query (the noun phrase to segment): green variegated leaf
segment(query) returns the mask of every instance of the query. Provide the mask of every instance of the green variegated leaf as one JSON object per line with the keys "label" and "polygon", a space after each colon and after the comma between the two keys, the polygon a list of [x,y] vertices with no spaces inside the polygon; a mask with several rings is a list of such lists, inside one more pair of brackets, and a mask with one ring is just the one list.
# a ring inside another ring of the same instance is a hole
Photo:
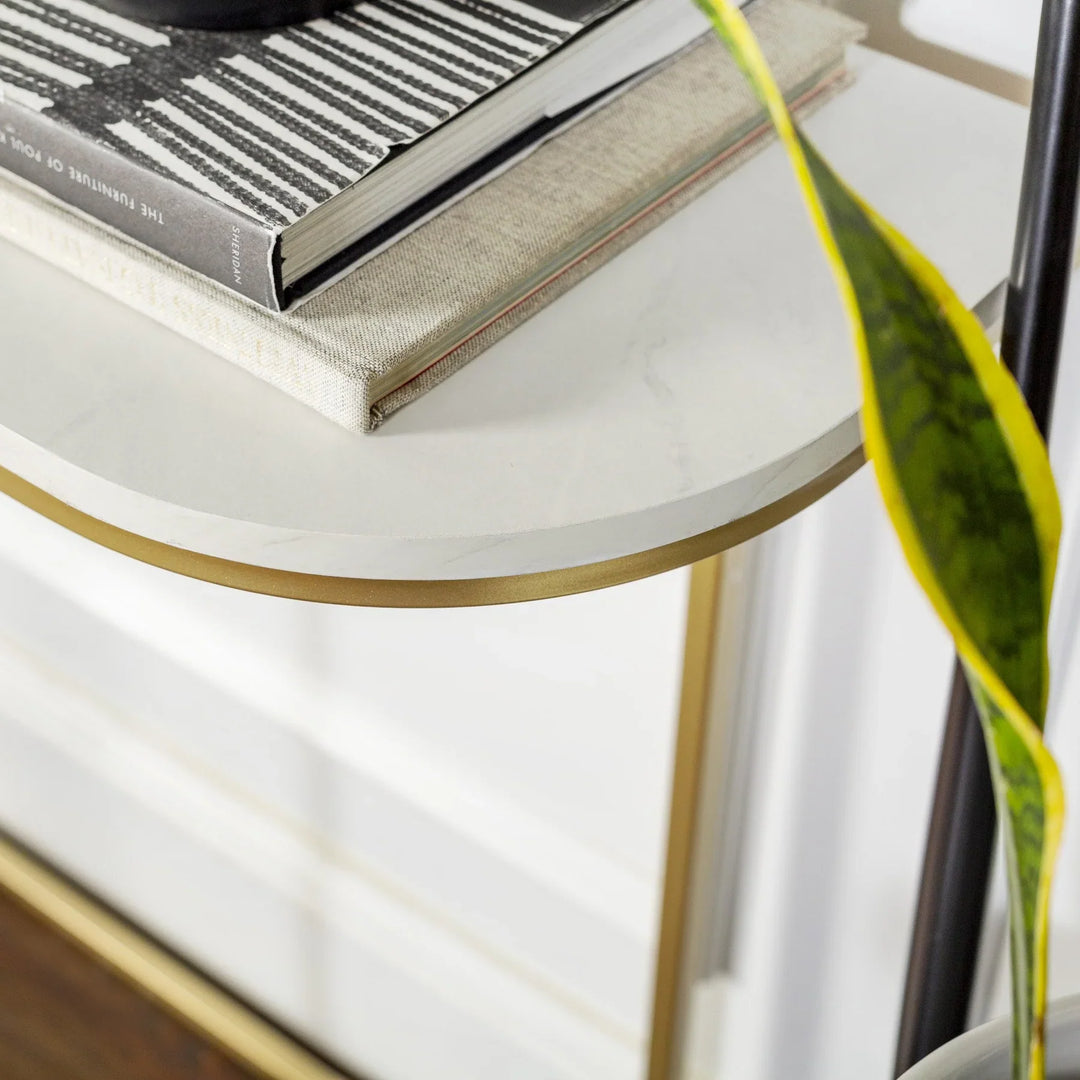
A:
{"label": "green variegated leaf", "polygon": [[1000,820],[1007,823],[1003,836],[1006,872],[1010,901],[1010,954],[1014,1019],[1031,1017],[1029,1022],[1013,1022],[1013,1076],[1042,1077],[1044,1070],[1043,1020],[1045,1007],[1047,931],[1045,903],[1063,816],[1061,789],[1056,765],[1041,739],[1024,732],[1024,726],[1010,721],[975,673],[969,670],[968,678],[979,711],[990,754],[990,761]]}
{"label": "green variegated leaf", "polygon": [[851,320],[862,381],[864,439],[886,506],[913,572],[955,640],[982,717],[1002,831],[1009,888],[1014,1010],[1014,1080],[1042,1080],[1044,1070],[1043,1026],[1050,882],[1064,813],[1060,776],[1041,736],[1048,691],[1047,626],[1060,530],[1060,507],[1044,444],[1013,380],[997,360],[982,329],[931,264],[911,244],[844,185],[793,122],[743,16],[726,0],[698,0],[767,108],[787,150]]}

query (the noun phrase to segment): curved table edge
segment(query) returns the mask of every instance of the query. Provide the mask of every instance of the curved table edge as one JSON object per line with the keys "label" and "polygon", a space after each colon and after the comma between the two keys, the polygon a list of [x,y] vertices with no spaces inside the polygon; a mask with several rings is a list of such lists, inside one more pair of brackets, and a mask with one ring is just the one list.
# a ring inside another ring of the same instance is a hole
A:
{"label": "curved table edge", "polygon": [[191,578],[244,591],[296,600],[349,606],[415,608],[485,606],[544,599],[597,590],[651,576],[697,562],[756,537],[814,503],[855,472],[866,461],[861,445],[798,489],[749,514],[708,531],[641,552],[579,566],[508,576],[441,580],[369,579],[323,575],[271,568],[233,561],[153,540],[104,521],[75,508],[5,468],[0,467],[0,492],[61,526],[97,544],[138,561]]}

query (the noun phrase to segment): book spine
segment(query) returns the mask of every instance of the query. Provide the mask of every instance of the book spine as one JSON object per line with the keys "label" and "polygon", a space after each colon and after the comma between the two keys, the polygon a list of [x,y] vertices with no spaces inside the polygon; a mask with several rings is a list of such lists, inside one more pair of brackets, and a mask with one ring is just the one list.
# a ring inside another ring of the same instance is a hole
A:
{"label": "book spine", "polygon": [[282,309],[274,264],[278,233],[242,214],[150,170],[35,111],[4,98],[0,90],[0,167],[45,191],[58,200],[272,311]]}

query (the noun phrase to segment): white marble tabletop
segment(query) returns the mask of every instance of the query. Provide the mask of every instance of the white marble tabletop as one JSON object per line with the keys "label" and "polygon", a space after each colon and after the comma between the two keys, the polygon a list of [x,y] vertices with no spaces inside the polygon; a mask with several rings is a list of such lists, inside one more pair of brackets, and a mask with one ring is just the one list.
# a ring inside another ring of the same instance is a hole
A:
{"label": "white marble tabletop", "polygon": [[[0,243],[0,467],[108,525],[186,550],[274,570],[371,579],[471,579],[565,569],[651,549],[733,522],[798,490],[859,448],[855,367],[847,327],[781,149],[775,144],[422,399],[392,417],[375,436],[351,435],[247,375],[18,249]],[[808,122],[807,129],[843,175],[937,261],[965,301],[974,304],[1001,282],[1009,263],[1027,115],[1016,106],[864,49],[851,52],[858,81]]]}

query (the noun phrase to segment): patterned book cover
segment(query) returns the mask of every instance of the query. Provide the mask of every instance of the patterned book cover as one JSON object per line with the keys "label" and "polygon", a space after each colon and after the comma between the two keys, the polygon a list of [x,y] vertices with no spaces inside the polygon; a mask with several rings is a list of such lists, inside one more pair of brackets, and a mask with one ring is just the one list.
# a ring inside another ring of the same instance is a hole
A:
{"label": "patterned book cover", "polygon": [[283,29],[227,33],[152,27],[118,17],[84,0],[0,0],[0,166],[153,248],[271,308],[280,306],[276,241],[280,231],[359,180],[388,158],[538,62],[620,1],[550,0],[540,6],[518,0],[368,0],[323,19]]}
{"label": "patterned book cover", "polygon": [[[44,198],[28,186],[0,182],[0,239],[10,240],[254,374],[350,430],[371,431],[399,408],[434,386],[762,148],[770,132],[761,108],[718,39],[709,35],[688,51],[296,309],[274,315]],[[784,91],[800,116],[824,103],[845,84],[843,61],[845,47],[862,36],[862,26],[826,7],[800,0],[757,0],[747,16]],[[461,251],[469,253],[468,273],[461,272]]]}

